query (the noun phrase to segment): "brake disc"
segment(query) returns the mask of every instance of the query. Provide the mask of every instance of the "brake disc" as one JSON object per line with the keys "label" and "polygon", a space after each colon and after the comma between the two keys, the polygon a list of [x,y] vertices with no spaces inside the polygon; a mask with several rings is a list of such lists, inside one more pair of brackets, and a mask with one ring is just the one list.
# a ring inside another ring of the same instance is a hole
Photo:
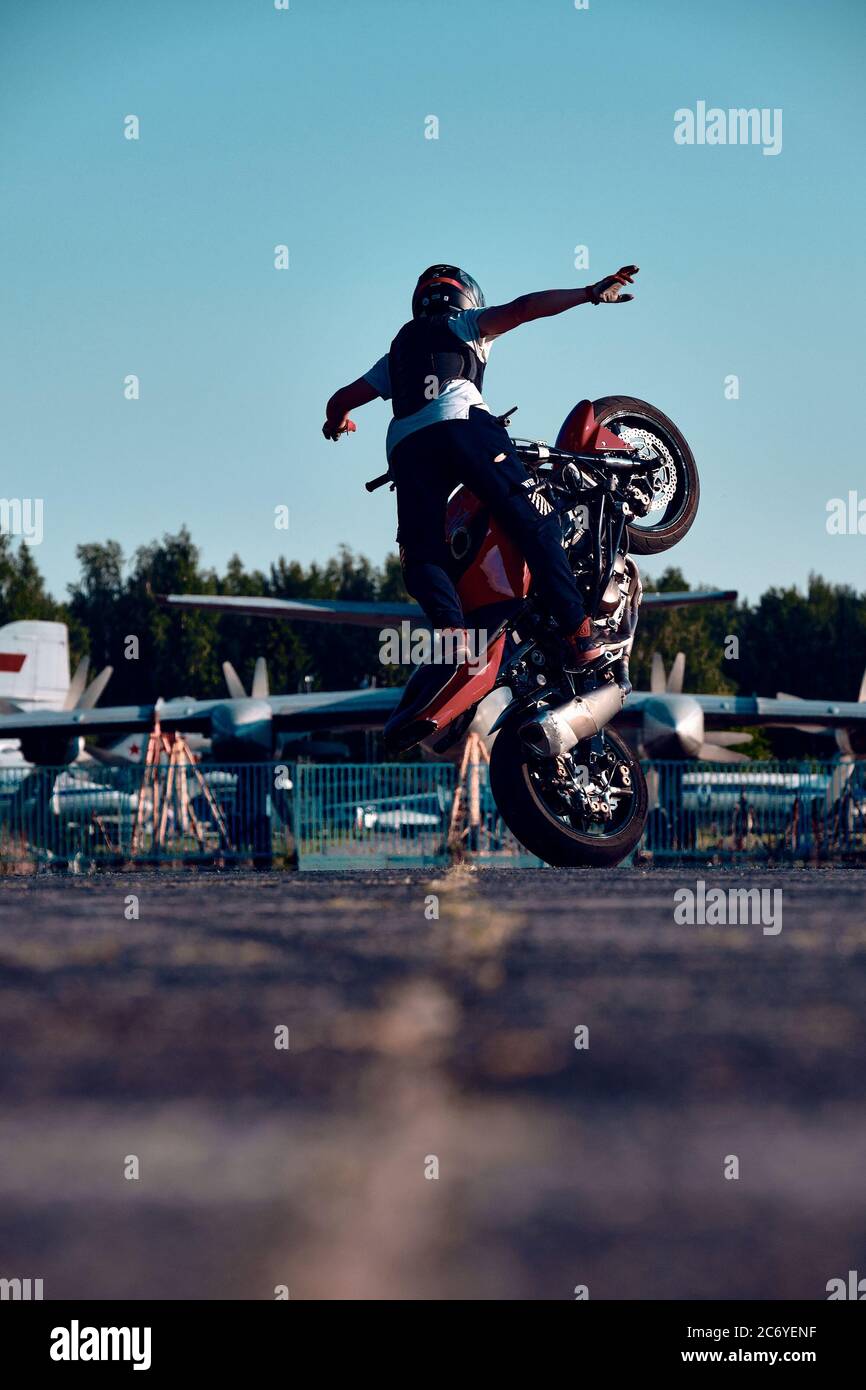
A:
{"label": "brake disc", "polygon": [[653,497],[648,511],[653,512],[666,509],[674,499],[677,481],[677,469],[673,456],[662,440],[648,430],[635,426],[617,425],[615,431],[624,442],[633,446],[636,450],[638,458],[650,462],[654,459],[662,460],[648,474],[650,483],[653,489]]}

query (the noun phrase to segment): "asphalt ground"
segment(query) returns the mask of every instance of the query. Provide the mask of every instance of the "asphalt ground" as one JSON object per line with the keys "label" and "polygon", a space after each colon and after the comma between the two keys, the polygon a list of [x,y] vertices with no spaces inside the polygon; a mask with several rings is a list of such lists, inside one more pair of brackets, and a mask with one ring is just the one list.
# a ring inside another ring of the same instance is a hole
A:
{"label": "asphalt ground", "polygon": [[[271,1299],[282,1284],[294,1299],[571,1299],[579,1285],[594,1299],[826,1298],[826,1281],[866,1267],[866,875],[847,869],[764,872],[691,868],[587,872],[482,870],[240,875],[187,872],[60,879],[0,878],[0,1277],[43,1278],[45,1298]],[[720,887],[761,886],[782,891],[782,927],[677,925],[673,893],[701,879]],[[129,895],[139,898],[139,920],[127,920]]]}

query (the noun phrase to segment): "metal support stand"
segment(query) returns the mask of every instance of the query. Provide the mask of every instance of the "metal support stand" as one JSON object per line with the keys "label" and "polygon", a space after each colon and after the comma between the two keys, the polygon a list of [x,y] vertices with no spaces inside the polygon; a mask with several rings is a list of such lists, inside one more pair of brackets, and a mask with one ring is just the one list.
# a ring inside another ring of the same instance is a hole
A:
{"label": "metal support stand", "polygon": [[[148,740],[131,844],[132,858],[139,852],[145,829],[145,810],[148,791],[152,800],[152,830],[154,846],[161,850],[165,849],[170,812],[176,802],[183,833],[190,827],[201,850],[205,847],[204,829],[193,808],[189,785],[191,777],[207,805],[226,848],[231,849],[225,817],[213,795],[184,737],[178,733],[163,734],[157,717]],[[161,771],[164,755],[167,760],[165,787],[161,789]]]}
{"label": "metal support stand", "polygon": [[451,854],[459,858],[467,848],[472,853],[480,848],[481,818],[480,771],[482,763],[489,763],[489,754],[482,738],[474,732],[468,735],[461,762],[450,818],[448,836],[448,847]]}

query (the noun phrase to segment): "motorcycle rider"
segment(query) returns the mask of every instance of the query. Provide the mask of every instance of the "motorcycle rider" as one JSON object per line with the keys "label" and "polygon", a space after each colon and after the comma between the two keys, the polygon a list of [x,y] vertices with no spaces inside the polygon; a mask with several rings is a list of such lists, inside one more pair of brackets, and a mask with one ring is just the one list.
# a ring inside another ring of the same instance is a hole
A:
{"label": "motorcycle rider", "polygon": [[558,523],[552,514],[543,515],[526,494],[530,480],[504,427],[490,412],[480,393],[492,341],[522,324],[585,304],[625,303],[635,296],[620,291],[639,271],[633,264],[584,288],[533,292],[489,308],[476,281],[459,267],[437,263],[421,273],[412,298],[412,319],[401,328],[388,350],[363,376],[336,391],[328,402],[323,434],[334,441],[355,427],[348,412],[379,397],[392,402],[393,415],[386,441],[389,471],[396,485],[400,552],[406,586],[440,634],[466,634],[460,600],[448,571],[445,521],[447,498],[458,484],[465,484],[488,508],[524,555],[535,587],[564,634],[574,666],[586,665],[602,654],[563,549]]}

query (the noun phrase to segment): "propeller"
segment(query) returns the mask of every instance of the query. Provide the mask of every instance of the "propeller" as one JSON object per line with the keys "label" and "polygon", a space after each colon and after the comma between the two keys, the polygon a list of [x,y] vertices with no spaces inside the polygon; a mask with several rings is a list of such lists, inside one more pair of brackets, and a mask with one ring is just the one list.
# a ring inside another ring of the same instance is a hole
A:
{"label": "propeller", "polygon": [[76,708],[83,709],[92,709],[97,705],[113,674],[113,667],[107,666],[101,671],[87,687],[78,700]]}
{"label": "propeller", "polygon": [[[734,749],[716,742],[705,741],[700,747],[696,755],[698,760],[731,764],[736,763],[745,763],[750,761],[748,755],[734,751]],[[746,734],[746,740],[751,741],[750,736]]]}
{"label": "propeller", "polygon": [[732,747],[751,742],[752,737],[749,733],[742,731],[714,731],[712,741],[715,746],[726,747]]}
{"label": "propeller", "polygon": [[85,691],[89,666],[89,658],[85,656],[79,663],[69,685],[62,708],[65,712],[77,708],[79,700]]}
{"label": "propeller", "polygon": [[[735,731],[714,733],[708,738],[703,737],[703,718],[698,719],[699,710],[690,711],[689,720],[691,726],[690,735],[696,746],[687,747],[687,752],[698,760],[732,764],[750,761],[748,755],[734,751],[737,746],[751,743],[751,734]],[[659,696],[682,696],[685,676],[685,655],[681,650],[675,656],[670,672],[666,674],[663,659],[659,652],[653,653],[651,666],[650,693]],[[672,700],[671,705],[675,706],[677,702]]]}
{"label": "propeller", "polygon": [[[837,729],[835,733],[837,745],[843,757],[853,758],[863,754],[864,750],[862,746],[855,746],[851,736],[851,731],[847,729]],[[857,696],[857,703],[866,703],[866,671],[864,671]]]}
{"label": "propeller", "polygon": [[269,679],[266,658],[259,656],[256,661],[251,692],[253,699],[267,699],[270,693]]}
{"label": "propeller", "polygon": [[683,690],[685,667],[685,655],[682,651],[676,654],[670,673],[666,676],[663,659],[660,653],[654,652],[652,657],[650,687],[651,694],[680,694]]}
{"label": "propeller", "polygon": [[70,683],[62,707],[63,711],[70,711],[76,709],[91,709],[95,707],[104,691],[113,673],[113,667],[107,665],[88,686],[87,681],[90,664],[88,657],[84,657],[79,663]]}
{"label": "propeller", "polygon": [[674,661],[667,679],[667,684],[666,688],[668,693],[682,693],[684,680],[685,666],[685,654],[681,651],[676,654]]}
{"label": "propeller", "polygon": [[[820,725],[808,724],[793,724],[788,727],[807,734],[820,734],[825,732],[824,727]],[[784,692],[776,691],[776,699],[797,702],[801,697]]]}
{"label": "propeller", "polygon": [[[856,746],[849,729],[839,728],[832,731],[841,759],[852,760],[844,777],[842,787],[846,783],[853,770],[853,760],[862,755],[863,748]],[[809,734],[820,734],[827,733],[825,726],[810,724],[798,724],[788,726]],[[860,684],[857,699],[857,703],[866,703],[866,671],[864,671]],[[777,691],[777,698],[798,702],[802,697]],[[828,805],[839,795],[831,795],[833,788],[833,779],[831,779],[831,785],[828,789]],[[845,764],[840,764],[840,768],[844,769]]]}
{"label": "propeller", "polygon": [[221,664],[229,695],[233,699],[244,699],[248,698],[266,700],[270,694],[269,678],[266,659],[261,656],[256,659],[251,690],[249,694],[231,662],[226,661]]}
{"label": "propeller", "polygon": [[226,661],[221,664],[229,695],[233,699],[243,699],[247,698],[247,693],[232,663]]}
{"label": "propeller", "polygon": [[[841,800],[854,770],[855,760],[863,751],[855,746],[849,729],[839,728],[833,731],[840,759],[831,774],[825,794],[825,806],[828,811]],[[810,733],[825,733],[822,725],[794,725],[799,731]],[[858,704],[866,702],[866,672],[865,670],[860,683],[857,699]],[[800,700],[800,696],[788,695],[779,697],[795,701]]]}
{"label": "propeller", "polygon": [[231,662],[223,662],[222,668],[231,703],[217,706],[211,716],[211,745],[214,756],[230,761],[260,760],[273,754],[272,711],[268,703],[269,681],[266,660],[260,656],[256,661],[251,690],[249,694]]}

